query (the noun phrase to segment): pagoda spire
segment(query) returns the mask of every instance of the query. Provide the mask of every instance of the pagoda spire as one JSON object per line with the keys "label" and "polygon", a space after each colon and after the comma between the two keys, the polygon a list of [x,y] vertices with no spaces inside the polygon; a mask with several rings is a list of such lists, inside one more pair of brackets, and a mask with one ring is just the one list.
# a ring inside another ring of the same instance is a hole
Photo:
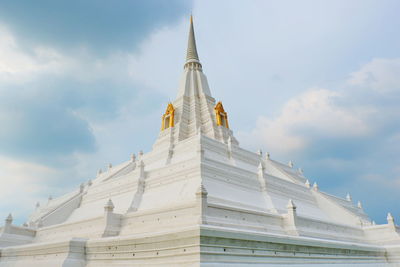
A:
{"label": "pagoda spire", "polygon": [[[198,55],[197,50],[195,36],[194,32],[193,19],[192,14],[190,17],[190,24],[188,40],[188,44],[186,58],[185,67],[188,65],[199,65],[201,66]],[[196,63],[194,64],[188,64],[190,63]]]}
{"label": "pagoda spire", "polygon": [[170,115],[167,111],[162,117],[160,134],[152,149],[156,149],[165,150],[168,164],[175,153],[174,146],[179,142],[193,136],[198,135],[200,139],[203,135],[230,145],[238,145],[238,143],[229,127],[227,114],[224,110],[221,102],[216,103],[215,99],[212,97],[206,76],[203,72],[197,50],[194,29],[193,17],[190,16],[188,43],[186,54],[186,58],[177,96],[175,100],[169,104],[174,112]]}

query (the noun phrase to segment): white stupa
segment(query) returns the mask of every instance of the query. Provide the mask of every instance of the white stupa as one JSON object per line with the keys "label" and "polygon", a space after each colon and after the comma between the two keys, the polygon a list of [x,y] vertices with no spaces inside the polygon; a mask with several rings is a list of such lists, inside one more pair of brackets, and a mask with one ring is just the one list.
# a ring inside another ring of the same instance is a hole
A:
{"label": "white stupa", "polygon": [[282,164],[259,152],[252,152],[240,147],[229,126],[227,113],[221,102],[216,102],[212,96],[197,53],[193,24],[191,19],[186,61],[176,100],[168,104],[165,113],[162,117],[160,134],[151,151],[133,156],[128,161],[109,168],[81,185],[74,191],[60,197],[49,198],[47,203],[37,207],[23,227],[14,225],[10,214],[0,232],[0,266],[25,267],[33,266],[46,267],[88,266],[92,267],[127,266],[288,266],[394,266],[400,266],[400,228],[389,213],[386,224],[377,225],[370,220],[361,207],[352,202],[351,197],[341,198],[327,194],[306,178],[301,170],[295,169],[293,163]]}

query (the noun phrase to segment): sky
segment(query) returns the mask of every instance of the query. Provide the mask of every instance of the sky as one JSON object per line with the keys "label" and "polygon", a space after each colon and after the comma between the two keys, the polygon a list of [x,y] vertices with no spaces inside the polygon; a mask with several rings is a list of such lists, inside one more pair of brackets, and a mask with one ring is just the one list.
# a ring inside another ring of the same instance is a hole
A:
{"label": "sky", "polygon": [[296,168],[301,167],[309,181],[318,183],[320,190],[343,197],[350,193],[354,202],[360,201],[370,217],[378,223],[385,223],[388,211],[400,222],[400,127],[400,16],[400,2],[395,0],[277,1],[258,0],[244,1],[185,1],[181,0],[117,1],[43,1],[39,2],[3,0],[0,4],[0,218],[5,218],[11,211],[17,223],[23,223],[39,201],[43,206],[50,195],[56,197],[78,187],[80,183],[94,178],[98,169],[105,169],[109,163],[117,164],[129,159],[131,153],[150,150],[159,132],[161,116],[168,102],[175,98],[185,57],[190,13],[194,16],[198,52],[214,98],[222,101],[230,119],[230,126],[242,147],[254,151],[261,149],[274,159],[284,162],[293,161]]}

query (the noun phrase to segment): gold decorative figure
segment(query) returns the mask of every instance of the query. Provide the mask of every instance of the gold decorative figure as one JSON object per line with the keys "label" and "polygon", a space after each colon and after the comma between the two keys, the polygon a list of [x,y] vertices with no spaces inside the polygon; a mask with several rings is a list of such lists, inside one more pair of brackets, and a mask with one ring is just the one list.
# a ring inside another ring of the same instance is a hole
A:
{"label": "gold decorative figure", "polygon": [[228,117],[227,114],[224,109],[221,101],[219,101],[216,105],[214,109],[215,111],[217,123],[218,126],[223,126],[229,129]]}
{"label": "gold decorative figure", "polygon": [[169,103],[165,112],[163,116],[162,117],[162,125],[161,130],[164,130],[171,127],[174,127],[174,114],[175,110],[172,104],[173,103]]}

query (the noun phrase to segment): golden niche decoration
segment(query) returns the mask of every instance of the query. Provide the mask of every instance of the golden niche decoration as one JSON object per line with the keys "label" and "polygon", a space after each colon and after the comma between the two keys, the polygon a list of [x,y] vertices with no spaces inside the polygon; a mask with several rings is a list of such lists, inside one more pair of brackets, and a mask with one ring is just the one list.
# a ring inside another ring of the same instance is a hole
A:
{"label": "golden niche decoration", "polygon": [[217,123],[218,126],[223,126],[229,129],[228,118],[227,114],[224,109],[221,101],[219,101],[216,105],[214,109],[215,111]]}
{"label": "golden niche decoration", "polygon": [[171,127],[174,127],[174,114],[175,110],[172,104],[173,103],[169,103],[165,112],[165,113],[162,117],[162,125],[161,130],[164,130]]}

